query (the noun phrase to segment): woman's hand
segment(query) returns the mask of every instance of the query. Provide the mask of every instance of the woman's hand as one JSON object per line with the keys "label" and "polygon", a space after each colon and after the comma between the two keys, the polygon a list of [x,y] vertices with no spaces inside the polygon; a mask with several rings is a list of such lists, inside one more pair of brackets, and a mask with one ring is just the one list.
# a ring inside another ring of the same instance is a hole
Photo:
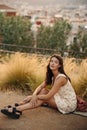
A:
{"label": "woman's hand", "polygon": [[33,108],[37,106],[37,102],[38,98],[37,95],[32,95],[32,97],[30,103],[31,103]]}
{"label": "woman's hand", "polygon": [[29,102],[31,100],[32,96],[28,96],[22,101],[25,103]]}

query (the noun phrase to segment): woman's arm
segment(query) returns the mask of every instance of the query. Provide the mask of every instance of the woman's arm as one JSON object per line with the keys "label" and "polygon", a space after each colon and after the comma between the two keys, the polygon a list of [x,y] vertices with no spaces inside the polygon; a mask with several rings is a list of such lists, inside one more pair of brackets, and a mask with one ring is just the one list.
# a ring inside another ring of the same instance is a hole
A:
{"label": "woman's arm", "polygon": [[37,95],[45,86],[46,88],[46,85],[45,80],[42,84],[37,87],[33,93],[33,95]]}
{"label": "woman's arm", "polygon": [[46,87],[46,85],[45,80],[41,85],[37,87],[32,95],[31,101],[30,102],[32,105],[32,107],[35,107],[37,103],[38,97],[37,97],[41,90],[45,87]]}
{"label": "woman's arm", "polygon": [[55,93],[59,91],[57,90],[61,89],[59,88],[66,84],[67,80],[65,77],[59,77],[59,79],[58,77],[54,83],[53,87],[51,89],[48,94],[44,95],[38,95],[38,99],[47,100],[53,96],[54,96]]}

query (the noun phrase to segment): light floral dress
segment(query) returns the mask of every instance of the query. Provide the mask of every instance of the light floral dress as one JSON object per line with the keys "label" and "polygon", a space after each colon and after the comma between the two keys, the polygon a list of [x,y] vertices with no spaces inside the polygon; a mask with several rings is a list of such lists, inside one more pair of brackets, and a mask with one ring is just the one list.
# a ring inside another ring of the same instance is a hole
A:
{"label": "light floral dress", "polygon": [[[66,84],[60,88],[56,94],[54,96],[55,101],[58,109],[60,112],[64,114],[72,112],[76,109],[77,105],[77,100],[75,92],[69,80],[68,80]],[[64,76],[62,77],[67,77],[63,74],[59,74],[56,78],[55,80],[59,77]]]}

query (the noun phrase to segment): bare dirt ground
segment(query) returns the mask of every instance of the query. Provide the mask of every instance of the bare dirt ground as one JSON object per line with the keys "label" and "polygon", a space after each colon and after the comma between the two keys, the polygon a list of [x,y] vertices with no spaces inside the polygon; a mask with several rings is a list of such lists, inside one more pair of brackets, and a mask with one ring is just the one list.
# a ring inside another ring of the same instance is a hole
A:
{"label": "bare dirt ground", "polygon": [[[11,119],[7,117],[0,112],[0,130],[87,130],[87,117],[79,116],[80,115],[68,114],[64,115],[58,112],[58,111],[51,108],[41,107],[38,108],[30,110],[24,111],[22,116],[17,120]],[[13,105],[16,102],[18,102],[24,98],[25,98],[25,95],[19,94],[21,93],[9,92],[0,92],[0,109],[1,109],[5,106],[11,104],[9,105]]]}

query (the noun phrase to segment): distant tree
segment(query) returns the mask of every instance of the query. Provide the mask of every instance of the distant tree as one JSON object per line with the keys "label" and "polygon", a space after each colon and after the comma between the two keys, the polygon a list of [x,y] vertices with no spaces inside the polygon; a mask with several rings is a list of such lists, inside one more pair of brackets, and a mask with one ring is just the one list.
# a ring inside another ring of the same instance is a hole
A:
{"label": "distant tree", "polygon": [[52,43],[54,46],[54,48],[56,48],[60,51],[66,50],[67,48],[67,41],[69,34],[69,33],[71,29],[71,25],[65,20],[60,20],[56,22],[53,27],[52,39]]}
{"label": "distant tree", "polygon": [[3,34],[3,43],[10,44],[25,45],[31,46],[33,42],[33,35],[30,29],[31,27],[31,22],[30,24],[29,20],[23,18],[18,16],[14,17],[7,17],[4,24],[3,31],[2,36]]}
{"label": "distant tree", "polygon": [[79,27],[78,32],[76,35],[76,37],[74,37],[73,41],[70,45],[71,54],[72,56],[81,58],[82,57],[86,57],[87,54],[84,53],[87,53],[87,30],[85,28],[81,27]]}
{"label": "distant tree", "polygon": [[37,47],[44,48],[51,48],[51,44],[50,46],[51,42],[52,32],[52,28],[49,26],[43,26],[43,25],[38,29],[37,38]]}
{"label": "distant tree", "polygon": [[63,20],[58,20],[60,21],[56,21],[56,23],[52,26],[54,27],[47,26],[43,26],[43,24],[39,30],[38,29],[37,42],[37,46],[40,47],[46,48],[57,49],[60,51],[66,50],[67,46],[66,44],[69,33],[71,29],[71,26],[67,21]]}
{"label": "distant tree", "polygon": [[70,51],[70,55],[75,57],[79,57],[78,56],[80,52],[80,47],[77,37],[75,37],[74,36],[73,41],[70,45],[70,49],[69,47]]}
{"label": "distant tree", "polygon": [[0,38],[2,38],[3,29],[5,20],[5,15],[2,13],[0,13]]}
{"label": "distant tree", "polygon": [[82,50],[82,52],[87,52],[87,29],[79,27],[79,30],[77,36],[79,43],[80,47]]}

